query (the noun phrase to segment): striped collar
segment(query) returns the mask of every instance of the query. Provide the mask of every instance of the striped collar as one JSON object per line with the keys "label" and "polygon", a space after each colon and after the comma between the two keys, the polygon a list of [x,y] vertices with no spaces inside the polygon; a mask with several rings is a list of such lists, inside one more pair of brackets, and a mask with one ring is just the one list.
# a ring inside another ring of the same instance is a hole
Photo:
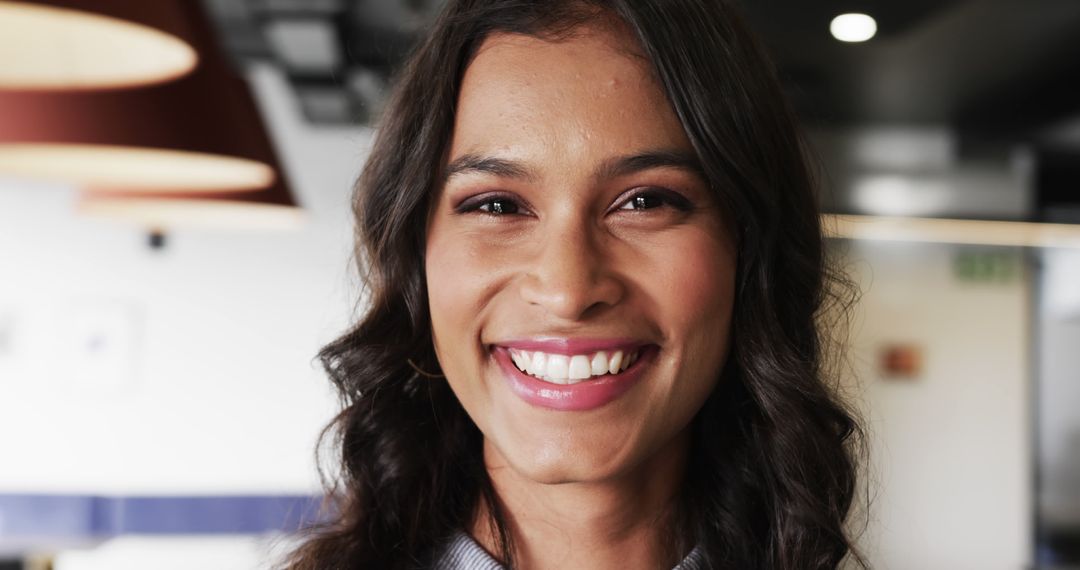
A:
{"label": "striped collar", "polygon": [[[434,570],[505,570],[504,566],[493,558],[477,543],[469,535],[459,530],[448,542],[435,562]],[[697,546],[672,570],[703,570],[705,566],[703,556]]]}

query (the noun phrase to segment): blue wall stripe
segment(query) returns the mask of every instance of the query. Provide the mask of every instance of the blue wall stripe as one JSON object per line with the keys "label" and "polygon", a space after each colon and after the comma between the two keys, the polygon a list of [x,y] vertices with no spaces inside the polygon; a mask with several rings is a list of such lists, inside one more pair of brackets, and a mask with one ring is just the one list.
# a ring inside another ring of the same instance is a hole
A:
{"label": "blue wall stripe", "polygon": [[297,495],[241,496],[121,496],[0,494],[0,538],[27,537],[106,537],[124,534],[259,534],[269,532],[294,532],[319,520],[321,497]]}

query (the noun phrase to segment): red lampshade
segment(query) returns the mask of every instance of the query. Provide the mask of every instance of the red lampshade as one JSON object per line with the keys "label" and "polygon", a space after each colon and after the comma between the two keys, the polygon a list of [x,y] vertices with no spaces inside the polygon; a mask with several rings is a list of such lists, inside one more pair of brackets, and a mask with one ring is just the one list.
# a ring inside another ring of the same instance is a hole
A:
{"label": "red lampshade", "polygon": [[[83,189],[78,207],[81,213],[133,222],[152,229],[161,230],[179,227],[195,227],[229,229],[295,229],[305,221],[304,212],[297,205],[283,177],[272,174],[280,171],[276,156],[269,143],[269,137],[257,115],[255,103],[245,82],[234,77],[232,82],[223,77],[214,81],[215,89],[222,93],[211,114],[216,121],[231,121],[232,127],[222,133],[236,136],[236,153],[244,152],[247,157],[258,160],[255,164],[266,166],[272,178],[263,188],[249,188],[231,189],[220,186],[197,186],[189,183],[186,187],[176,186],[167,190],[97,184]],[[199,71],[191,79],[198,79]]]}
{"label": "red lampshade", "polygon": [[222,62],[207,59],[194,72],[177,81],[133,90],[39,92],[35,91],[0,91],[0,175],[63,181],[81,186],[145,192],[242,191],[263,189],[273,184],[276,160],[246,83]]}

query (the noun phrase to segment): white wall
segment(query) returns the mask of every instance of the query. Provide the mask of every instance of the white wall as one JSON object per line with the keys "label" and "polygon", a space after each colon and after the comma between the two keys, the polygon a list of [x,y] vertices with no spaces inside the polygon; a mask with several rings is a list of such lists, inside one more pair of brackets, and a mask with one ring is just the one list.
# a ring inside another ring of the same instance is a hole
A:
{"label": "white wall", "polygon": [[[302,123],[279,74],[265,66],[251,71],[253,86],[299,200],[309,211],[310,221],[302,231],[286,233],[230,233],[180,229],[171,233],[164,251],[151,251],[141,230],[73,214],[74,192],[68,188],[7,181],[0,182],[0,458],[0,492],[173,493],[311,492],[319,490],[312,453],[316,435],[337,407],[323,373],[312,360],[319,347],[344,329],[354,310],[356,289],[349,263],[351,233],[348,195],[371,138],[363,129],[316,129]],[[72,334],[92,322],[114,329],[113,347],[131,343],[130,378],[84,378],[89,363],[72,359],[86,339]]]}
{"label": "white wall", "polygon": [[157,570],[264,570],[275,567],[283,557],[295,544],[281,536],[247,537],[223,536],[123,536],[111,540],[93,549],[69,550],[57,554],[52,564],[53,570],[143,570],[150,568]]}
{"label": "white wall", "polygon": [[[1026,277],[1005,282],[973,283],[956,280],[953,270],[954,255],[962,251],[959,247],[929,244],[848,242],[846,260],[864,292],[854,327],[852,356],[860,383],[871,437],[872,467],[876,480],[869,528],[862,541],[873,568],[904,570],[1013,570],[1027,567],[1031,528],[1028,319],[1029,292]],[[924,358],[922,376],[911,380],[886,380],[877,373],[878,350],[889,342],[921,345]],[[1019,256],[1019,251],[997,250]]]}

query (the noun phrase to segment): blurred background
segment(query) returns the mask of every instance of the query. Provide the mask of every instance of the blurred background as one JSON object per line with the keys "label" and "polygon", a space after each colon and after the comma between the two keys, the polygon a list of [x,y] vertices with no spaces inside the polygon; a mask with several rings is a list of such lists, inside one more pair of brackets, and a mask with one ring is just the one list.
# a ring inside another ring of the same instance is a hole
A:
{"label": "blurred background", "polygon": [[[442,2],[438,0],[26,0],[0,3],[0,569],[266,568],[290,545],[290,533],[316,516],[320,486],[313,453],[317,435],[338,406],[314,355],[357,315],[359,288],[348,261],[351,247],[350,188],[364,161],[393,73]],[[742,0],[752,22],[773,54],[820,163],[830,247],[863,290],[851,326],[849,394],[865,415],[871,438],[869,508],[860,543],[875,569],[1080,569],[1080,64],[1080,3],[1073,0]]]}

